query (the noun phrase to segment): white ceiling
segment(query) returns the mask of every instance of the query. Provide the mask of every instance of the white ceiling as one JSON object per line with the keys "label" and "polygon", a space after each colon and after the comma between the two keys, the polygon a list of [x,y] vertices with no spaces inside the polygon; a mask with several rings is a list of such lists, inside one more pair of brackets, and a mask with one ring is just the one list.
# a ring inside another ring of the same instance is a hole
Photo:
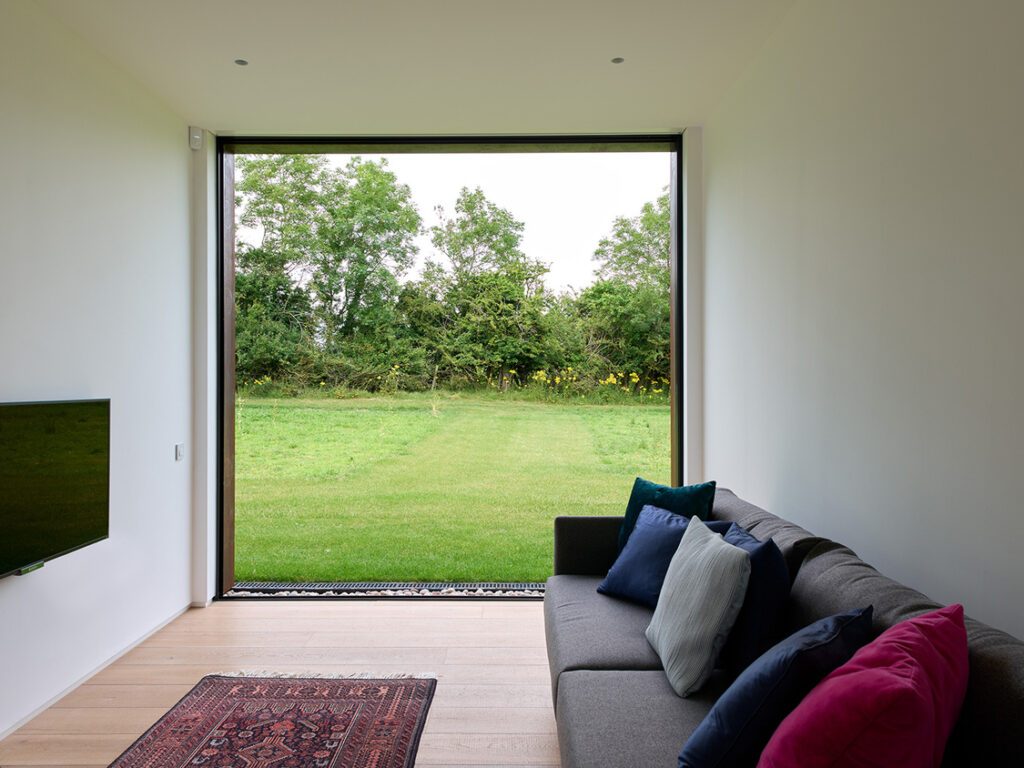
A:
{"label": "white ceiling", "polygon": [[[219,133],[377,135],[675,132],[703,121],[794,1],[788,0],[38,0],[46,8],[171,105],[187,121]],[[249,60],[247,68],[233,64],[236,57]],[[609,63],[616,55],[627,59],[622,65]]]}

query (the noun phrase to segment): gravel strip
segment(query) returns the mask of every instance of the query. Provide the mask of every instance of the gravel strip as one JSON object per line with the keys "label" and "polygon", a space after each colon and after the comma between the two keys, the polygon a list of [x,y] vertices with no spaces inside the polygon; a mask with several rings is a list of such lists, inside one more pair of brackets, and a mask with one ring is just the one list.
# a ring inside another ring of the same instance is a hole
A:
{"label": "gravel strip", "polygon": [[439,590],[419,589],[339,591],[333,590],[283,590],[263,591],[231,590],[225,593],[226,597],[269,598],[282,597],[362,597],[369,598],[392,597],[444,597],[485,598],[489,597],[512,598],[542,598],[545,593],[541,590],[489,590],[481,589],[469,590],[452,588]]}

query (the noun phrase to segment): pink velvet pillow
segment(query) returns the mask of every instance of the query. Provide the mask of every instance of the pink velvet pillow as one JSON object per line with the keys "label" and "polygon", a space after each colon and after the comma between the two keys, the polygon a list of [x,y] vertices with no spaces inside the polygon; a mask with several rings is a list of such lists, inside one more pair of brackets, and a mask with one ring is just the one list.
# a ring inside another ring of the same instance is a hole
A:
{"label": "pink velvet pillow", "polygon": [[850,661],[826,676],[780,724],[762,754],[757,768],[830,768],[888,766],[903,768],[938,768],[965,695],[968,676],[967,642],[962,605],[956,604],[898,623],[856,652]]}

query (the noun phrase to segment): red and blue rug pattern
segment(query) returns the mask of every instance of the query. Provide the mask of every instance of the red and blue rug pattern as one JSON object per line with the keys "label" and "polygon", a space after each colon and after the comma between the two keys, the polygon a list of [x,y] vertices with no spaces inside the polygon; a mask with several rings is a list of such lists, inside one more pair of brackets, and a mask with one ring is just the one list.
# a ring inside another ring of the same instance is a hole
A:
{"label": "red and blue rug pattern", "polygon": [[435,685],[434,679],[357,679],[236,677],[213,675],[204,677],[187,695],[109,766],[113,768],[359,768],[412,768]]}

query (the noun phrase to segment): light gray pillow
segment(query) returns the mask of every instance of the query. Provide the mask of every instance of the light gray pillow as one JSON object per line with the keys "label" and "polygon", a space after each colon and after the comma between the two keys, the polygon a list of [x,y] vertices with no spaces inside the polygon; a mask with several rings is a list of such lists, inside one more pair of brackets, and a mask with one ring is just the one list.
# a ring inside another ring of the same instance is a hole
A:
{"label": "light gray pillow", "polygon": [[742,606],[750,573],[749,554],[743,550],[724,541],[722,535],[712,532],[695,516],[690,522],[670,563],[652,619],[646,631],[646,637],[662,661],[668,680],[677,694],[684,697],[696,692],[712,673],[715,663]]}

